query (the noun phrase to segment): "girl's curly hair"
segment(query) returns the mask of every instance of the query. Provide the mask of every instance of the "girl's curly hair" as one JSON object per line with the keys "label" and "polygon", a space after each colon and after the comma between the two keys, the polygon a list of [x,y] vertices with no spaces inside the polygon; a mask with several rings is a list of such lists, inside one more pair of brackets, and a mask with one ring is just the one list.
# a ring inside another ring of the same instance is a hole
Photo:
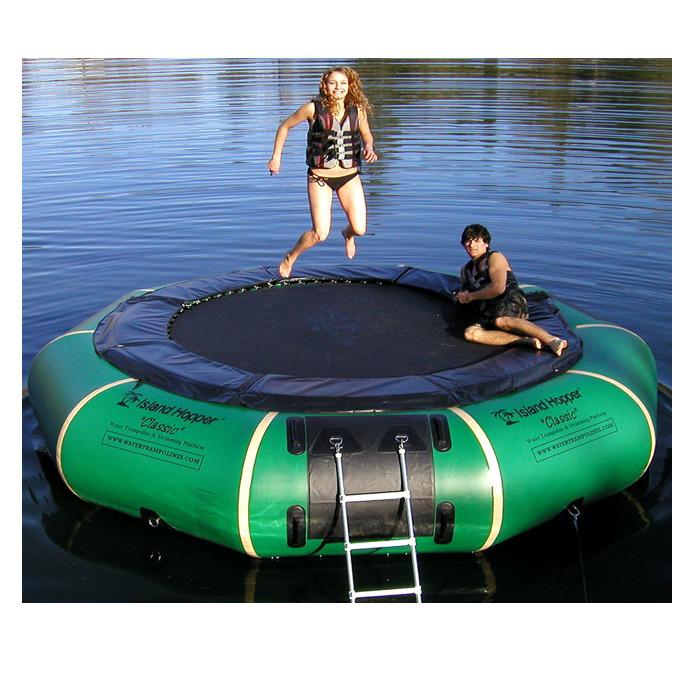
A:
{"label": "girl's curly hair", "polygon": [[361,80],[357,72],[351,68],[346,66],[336,66],[325,71],[321,77],[319,87],[319,94],[315,99],[319,100],[326,108],[330,110],[333,102],[331,96],[326,93],[325,82],[332,72],[340,72],[346,75],[348,82],[348,92],[345,98],[345,106],[354,105],[363,109],[366,114],[371,114],[372,110],[372,106],[364,93]]}

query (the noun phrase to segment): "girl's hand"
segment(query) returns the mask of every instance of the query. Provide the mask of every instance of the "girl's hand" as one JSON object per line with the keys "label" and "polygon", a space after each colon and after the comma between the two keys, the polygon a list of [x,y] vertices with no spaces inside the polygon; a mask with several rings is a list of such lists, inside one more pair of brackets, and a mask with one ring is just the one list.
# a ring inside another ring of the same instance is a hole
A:
{"label": "girl's hand", "polygon": [[278,173],[280,169],[281,165],[281,158],[272,157],[267,163],[267,167],[270,172],[270,176]]}
{"label": "girl's hand", "polygon": [[372,146],[365,146],[363,152],[363,157],[365,161],[370,163],[374,162],[378,160],[378,155],[374,151]]}

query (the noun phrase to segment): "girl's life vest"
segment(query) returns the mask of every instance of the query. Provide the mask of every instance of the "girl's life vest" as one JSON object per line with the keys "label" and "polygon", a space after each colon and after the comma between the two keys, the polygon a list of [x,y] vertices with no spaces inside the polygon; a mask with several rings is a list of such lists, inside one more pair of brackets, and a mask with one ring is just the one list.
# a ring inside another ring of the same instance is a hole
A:
{"label": "girl's life vest", "polygon": [[343,168],[360,167],[361,139],[358,126],[359,120],[358,108],[354,104],[348,107],[341,123],[321,102],[314,100],[315,115],[307,136],[306,163],[311,168],[332,168],[338,165]]}

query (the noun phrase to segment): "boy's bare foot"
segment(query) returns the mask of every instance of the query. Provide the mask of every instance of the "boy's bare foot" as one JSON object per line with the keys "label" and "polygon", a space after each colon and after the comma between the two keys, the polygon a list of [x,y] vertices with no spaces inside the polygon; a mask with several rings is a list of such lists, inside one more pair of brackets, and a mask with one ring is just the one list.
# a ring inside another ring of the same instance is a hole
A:
{"label": "boy's bare foot", "polygon": [[564,351],[568,346],[568,342],[564,339],[556,337],[546,343],[550,350],[557,356],[561,356]]}
{"label": "boy's bare foot", "polygon": [[282,278],[287,278],[290,276],[293,265],[293,261],[291,260],[289,252],[285,254],[285,255],[281,263],[279,264],[278,269],[279,273]]}
{"label": "boy's bare foot", "polygon": [[356,249],[354,239],[355,235],[346,235],[345,231],[343,231],[343,236],[345,240],[346,255],[348,259],[353,259],[356,253]]}
{"label": "boy's bare foot", "polygon": [[542,350],[542,344],[540,340],[533,337],[525,336],[511,343],[511,345],[525,346],[532,347],[536,350]]}

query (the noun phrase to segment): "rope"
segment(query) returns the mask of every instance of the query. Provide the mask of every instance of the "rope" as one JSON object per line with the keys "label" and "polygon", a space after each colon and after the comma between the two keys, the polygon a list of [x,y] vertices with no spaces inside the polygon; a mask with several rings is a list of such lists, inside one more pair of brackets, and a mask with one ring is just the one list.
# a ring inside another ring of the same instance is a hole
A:
{"label": "rope", "polygon": [[581,572],[583,596],[584,602],[589,602],[588,599],[585,572],[583,555],[582,551],[580,534],[578,526],[578,518],[581,513],[580,509],[574,504],[572,504],[567,508],[567,512],[572,516],[572,521],[576,535],[579,558],[579,563]]}

